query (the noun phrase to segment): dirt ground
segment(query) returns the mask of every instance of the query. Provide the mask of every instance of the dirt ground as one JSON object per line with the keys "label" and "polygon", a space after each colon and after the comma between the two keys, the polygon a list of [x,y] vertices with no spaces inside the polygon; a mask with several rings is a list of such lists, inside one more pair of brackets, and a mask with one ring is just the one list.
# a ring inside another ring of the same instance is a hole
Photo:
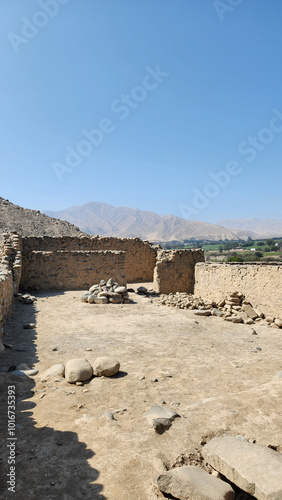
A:
{"label": "dirt ground", "polygon": [[[178,463],[190,463],[203,442],[213,436],[225,432],[242,435],[261,444],[276,446],[281,452],[282,440],[282,378],[272,379],[282,368],[282,331],[256,325],[231,324],[217,317],[197,317],[192,311],[172,309],[158,304],[158,299],[130,294],[135,303],[123,305],[112,304],[100,305],[81,303],[81,290],[57,293],[37,293],[38,301],[33,305],[15,304],[14,313],[7,326],[4,342],[13,345],[0,357],[1,368],[25,362],[29,367],[39,369],[38,376],[24,378],[8,373],[0,373],[1,395],[1,436],[2,440],[0,465],[3,475],[0,492],[1,500],[12,498],[28,500],[79,500],[156,500],[164,497],[155,489],[153,480],[156,475]],[[80,386],[68,384],[64,378],[41,383],[41,374],[53,364],[81,357],[91,360],[104,355],[115,356],[121,363],[121,372],[112,378],[96,377]],[[9,492],[6,485],[8,468],[7,427],[7,387],[13,384],[16,388],[17,407],[16,414],[16,493]],[[161,435],[156,433],[144,414],[155,404],[166,406],[180,414],[168,431]],[[36,322],[35,330],[22,329],[25,322]],[[102,415],[108,410],[114,413],[114,421]]]}

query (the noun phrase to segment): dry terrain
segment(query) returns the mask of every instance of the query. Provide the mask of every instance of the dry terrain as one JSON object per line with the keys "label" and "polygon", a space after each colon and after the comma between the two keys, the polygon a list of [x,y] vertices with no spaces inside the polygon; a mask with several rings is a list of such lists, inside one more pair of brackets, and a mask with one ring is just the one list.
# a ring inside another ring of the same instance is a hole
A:
{"label": "dry terrain", "polygon": [[[108,304],[98,305],[84,303],[79,300],[81,291],[69,291],[62,293],[39,292],[35,305],[16,304],[13,316],[7,326],[4,342],[12,345],[1,357],[1,368],[25,362],[28,366],[39,370],[38,376],[24,378],[7,373],[1,373],[1,462],[5,477],[7,470],[7,423],[6,412],[8,383],[16,386],[17,408],[16,416],[17,452],[16,474],[17,486],[15,494],[7,492],[4,479],[0,492],[0,499],[55,500],[156,500],[164,497],[154,488],[153,479],[156,474],[177,464],[201,464],[198,451],[203,443],[215,435],[225,432],[242,435],[261,444],[275,446],[281,451],[282,378],[272,379],[282,368],[282,331],[266,327],[230,324],[217,317],[196,317],[191,310],[172,309],[158,304],[158,299],[130,294],[135,303],[123,305]],[[90,361],[101,355],[112,355],[120,360],[121,372],[112,378],[96,377],[82,386],[70,385],[63,379],[41,381],[41,374],[52,365],[72,358],[85,357]],[[156,433],[144,414],[155,404],[165,406],[179,413],[171,428],[162,435]],[[25,322],[36,322],[35,330],[22,329]],[[107,410],[113,412],[114,421],[104,414]]]}

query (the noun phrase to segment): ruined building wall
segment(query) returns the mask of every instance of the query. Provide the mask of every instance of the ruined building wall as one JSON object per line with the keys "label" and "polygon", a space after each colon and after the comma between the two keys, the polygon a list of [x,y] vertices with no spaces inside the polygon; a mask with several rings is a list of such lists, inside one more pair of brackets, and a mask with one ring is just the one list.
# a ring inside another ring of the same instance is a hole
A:
{"label": "ruined building wall", "polygon": [[155,291],[165,294],[180,292],[194,293],[194,275],[195,263],[200,262],[204,262],[204,253],[202,249],[192,250],[188,249],[186,250],[159,250],[157,256],[157,260],[154,272],[154,287]]}
{"label": "ruined building wall", "polygon": [[105,250],[116,250],[125,252],[125,273],[127,282],[139,282],[152,281],[157,251],[152,245],[137,238],[118,238],[93,236],[94,237],[27,237],[23,238],[23,252],[28,253],[35,251],[82,251]]}
{"label": "ruined building wall", "polygon": [[21,286],[24,289],[45,290],[57,290],[86,289],[103,279],[107,280],[112,277],[121,285],[126,284],[125,273],[125,253],[117,251],[32,251],[27,253],[23,253],[23,264]]}
{"label": "ruined building wall", "polygon": [[205,300],[213,300],[218,301],[223,298],[229,293],[233,291],[238,291],[244,294],[247,300],[255,307],[259,309],[267,316],[271,316],[282,319],[282,265],[277,265],[265,263],[253,264],[212,264],[200,263],[195,266],[195,295],[202,297]]}
{"label": "ruined building wall", "polygon": [[0,338],[3,334],[3,326],[5,322],[12,310],[13,298],[13,294],[17,293],[21,277],[22,262],[21,259],[21,238],[15,233],[4,233],[2,239],[2,244],[0,256]]}

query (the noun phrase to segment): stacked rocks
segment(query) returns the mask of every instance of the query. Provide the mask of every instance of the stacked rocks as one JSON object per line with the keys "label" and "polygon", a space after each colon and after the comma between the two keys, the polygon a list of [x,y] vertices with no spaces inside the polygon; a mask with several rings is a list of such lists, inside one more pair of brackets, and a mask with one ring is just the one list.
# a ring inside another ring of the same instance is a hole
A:
{"label": "stacked rocks", "polygon": [[177,294],[161,295],[159,300],[160,304],[183,309],[189,309],[194,310],[194,314],[198,316],[217,316],[234,323],[244,323],[249,325],[251,324],[258,323],[262,326],[270,326],[274,328],[282,328],[282,319],[266,316],[259,310],[255,308],[248,302],[243,294],[237,291],[235,291],[230,293],[223,299],[217,302],[204,300],[191,294],[177,292]]}
{"label": "stacked rocks", "polygon": [[129,296],[126,286],[119,286],[112,277],[106,282],[105,280],[101,280],[99,284],[96,284],[91,287],[88,292],[85,292],[81,297],[81,301],[86,302],[93,304],[104,304],[106,303],[123,304],[121,303],[128,304],[131,302]]}

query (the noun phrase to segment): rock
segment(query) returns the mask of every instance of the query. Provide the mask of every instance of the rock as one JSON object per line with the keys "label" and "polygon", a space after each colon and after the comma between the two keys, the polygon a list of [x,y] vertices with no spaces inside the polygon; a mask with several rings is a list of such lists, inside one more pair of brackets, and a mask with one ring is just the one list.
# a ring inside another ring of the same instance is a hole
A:
{"label": "rock", "polygon": [[155,430],[158,434],[162,434],[171,427],[172,424],[172,420],[167,418],[156,418],[158,419],[153,419],[153,426]]}
{"label": "rock", "polygon": [[135,290],[133,288],[129,288],[128,287],[127,292],[135,293]]}
{"label": "rock", "polygon": [[111,292],[105,291],[101,291],[103,292],[99,292],[97,295],[97,297],[106,297],[110,296]]}
{"label": "rock", "polygon": [[54,377],[64,377],[65,373],[65,367],[63,363],[60,363],[52,365],[49,369],[48,369],[41,374],[41,380],[42,380]]}
{"label": "rock", "polygon": [[88,296],[88,303],[92,304],[95,303],[95,298],[96,300],[97,296],[98,295],[92,294]]}
{"label": "rock", "polygon": [[180,417],[180,415],[174,411],[167,408],[167,407],[156,405],[154,405],[145,415],[153,426],[157,433],[162,434],[168,429],[170,428],[175,418]]}
{"label": "rock", "polygon": [[100,286],[106,286],[106,281],[104,280],[100,280]]}
{"label": "rock", "polygon": [[23,376],[34,376],[38,374],[38,370],[36,369],[31,369],[27,370],[15,370],[9,373],[12,375]]}
{"label": "rock", "polygon": [[221,317],[223,316],[223,312],[220,310],[216,308],[213,308],[211,311],[212,316],[216,316]]}
{"label": "rock", "polygon": [[95,301],[94,299],[95,304],[104,304],[108,303],[108,298],[106,297],[95,297]]}
{"label": "rock", "polygon": [[264,319],[269,323],[273,323],[274,321],[274,317],[270,316],[268,316]]}
{"label": "rock", "polygon": [[115,359],[111,357],[105,357],[100,357],[95,360],[93,364],[93,371],[94,375],[99,376],[104,376],[109,377],[114,375],[119,372],[120,366],[120,362]]}
{"label": "rock", "polygon": [[214,438],[202,448],[202,453],[206,461],[219,472],[244,491],[252,495],[259,500],[274,500],[282,499],[282,454],[260,445],[251,443],[230,435],[224,435]]}
{"label": "rock", "polygon": [[244,323],[248,325],[253,324],[254,324],[254,320],[253,320],[250,318],[246,320],[244,320]]}
{"label": "rock", "polygon": [[98,292],[99,290],[99,285],[94,285],[89,289],[89,293],[91,294],[95,293],[93,292],[97,290]]}
{"label": "rock", "polygon": [[91,378],[92,374],[92,368],[90,364],[86,359],[82,358],[77,358],[79,359],[73,359],[68,361],[65,366],[65,376],[66,380],[70,383],[74,383],[78,381],[83,381],[88,380]]}
{"label": "rock", "polygon": [[146,294],[148,291],[146,287],[142,286],[141,286],[137,288],[137,293],[142,294]]}
{"label": "rock", "polygon": [[114,279],[112,278],[111,278],[107,281],[106,286],[108,287],[112,287],[115,283]]}
{"label": "rock", "polygon": [[193,311],[195,315],[200,316],[210,316],[211,314],[211,310],[203,309],[199,310],[195,310]]}
{"label": "rock", "polygon": [[127,288],[124,286],[119,286],[115,288],[115,292],[121,294],[123,294],[127,292]]}
{"label": "rock", "polygon": [[25,323],[24,325],[23,323],[23,328],[26,329],[33,329],[37,326],[36,325],[35,323]]}
{"label": "rock", "polygon": [[109,302],[111,303],[118,304],[123,303],[123,299],[122,296],[116,297],[118,296],[113,296],[109,297]]}
{"label": "rock", "polygon": [[113,413],[110,411],[109,410],[105,411],[102,415],[102,417],[103,417],[107,418],[111,420],[115,420]]}
{"label": "rock", "polygon": [[217,306],[219,307],[223,307],[225,304],[225,299],[222,299],[222,300],[218,302]]}
{"label": "rock", "polygon": [[20,363],[16,368],[16,370],[30,370],[30,367],[25,363]]}
{"label": "rock", "polygon": [[258,315],[254,309],[251,305],[243,305],[242,307],[243,311],[247,314],[248,317],[254,320],[259,317],[258,316]]}
{"label": "rock", "polygon": [[280,328],[282,328],[282,321],[278,318],[275,319],[275,324]]}
{"label": "rock", "polygon": [[197,500],[232,500],[236,497],[234,491],[229,484],[216,477],[211,475],[203,469],[193,466],[182,466],[159,474],[156,479],[156,483],[159,489],[164,493],[169,494],[180,500],[186,500],[190,499]]}
{"label": "rock", "polygon": [[80,298],[80,299],[82,302],[86,302],[88,301],[88,297],[92,294],[88,292],[86,292],[82,294]]}

